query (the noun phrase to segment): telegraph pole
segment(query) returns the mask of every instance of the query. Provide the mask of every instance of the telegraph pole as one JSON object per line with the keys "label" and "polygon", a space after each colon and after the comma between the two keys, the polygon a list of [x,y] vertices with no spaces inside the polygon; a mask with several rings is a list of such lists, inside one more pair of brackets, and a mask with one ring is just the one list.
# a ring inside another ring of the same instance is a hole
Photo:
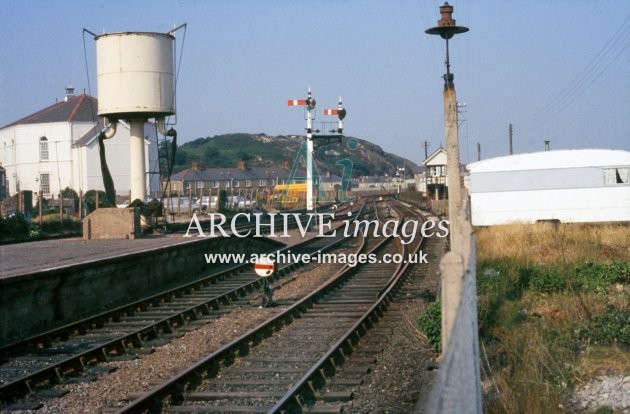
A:
{"label": "telegraph pole", "polygon": [[513,128],[511,122],[509,125],[509,154],[512,155],[513,155]]}

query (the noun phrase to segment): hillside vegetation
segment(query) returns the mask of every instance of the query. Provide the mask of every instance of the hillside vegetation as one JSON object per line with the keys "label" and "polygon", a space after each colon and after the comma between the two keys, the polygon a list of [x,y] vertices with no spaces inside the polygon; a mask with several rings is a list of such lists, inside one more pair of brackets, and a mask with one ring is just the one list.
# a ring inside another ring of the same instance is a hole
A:
{"label": "hillside vegetation", "polygon": [[[177,148],[174,172],[178,172],[190,167],[193,161],[199,161],[201,166],[209,168],[223,168],[236,167],[239,160],[246,160],[250,166],[270,167],[281,166],[286,159],[291,167],[298,153],[299,148],[304,139],[281,136],[274,137],[263,134],[236,133],[196,139],[182,145]],[[315,161],[321,173],[329,172],[341,176],[342,168],[334,164],[345,157],[353,162],[353,176],[382,175],[392,175],[396,173],[396,168],[405,165],[407,169],[406,174],[412,174],[412,168],[416,165],[408,160],[390,153],[385,152],[382,148],[367,141],[350,137],[345,137],[342,143],[329,144],[317,149],[315,153]]]}

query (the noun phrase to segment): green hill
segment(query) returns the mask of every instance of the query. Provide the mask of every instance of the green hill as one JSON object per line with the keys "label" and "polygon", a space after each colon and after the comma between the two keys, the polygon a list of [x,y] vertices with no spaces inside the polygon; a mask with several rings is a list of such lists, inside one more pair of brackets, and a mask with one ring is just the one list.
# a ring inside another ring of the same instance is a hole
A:
{"label": "green hill", "polygon": [[[235,133],[197,139],[181,145],[177,149],[174,172],[178,172],[190,167],[193,162],[199,162],[202,167],[213,168],[221,168],[236,167],[239,160],[246,160],[249,166],[255,167],[280,166],[286,159],[292,166],[304,137],[271,136],[259,134]],[[321,174],[328,172],[332,174],[341,175],[341,167],[334,164],[343,158],[351,160],[353,164],[353,176],[382,175],[392,175],[396,173],[396,167],[407,166],[405,174],[411,174],[415,164],[408,160],[390,153],[383,151],[381,147],[364,140],[345,136],[342,143],[327,144],[315,150],[315,162]]]}

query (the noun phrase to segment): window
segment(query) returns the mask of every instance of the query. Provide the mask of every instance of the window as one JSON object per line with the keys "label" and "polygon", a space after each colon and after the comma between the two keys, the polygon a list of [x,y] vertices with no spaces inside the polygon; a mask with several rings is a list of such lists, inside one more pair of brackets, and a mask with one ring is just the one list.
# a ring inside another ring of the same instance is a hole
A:
{"label": "window", "polygon": [[50,194],[50,175],[48,174],[40,174],[39,180],[40,182],[40,190],[41,194]]}
{"label": "window", "polygon": [[234,187],[237,188],[235,187],[240,187],[240,182],[239,180],[235,180],[234,183]]}
{"label": "window", "polygon": [[48,141],[46,137],[41,137],[39,141],[39,147],[40,161],[45,161],[49,160],[49,156]]}
{"label": "window", "polygon": [[252,181],[250,180],[246,180],[245,183],[245,187],[251,187],[252,185]]}
{"label": "window", "polygon": [[191,187],[191,185],[190,181],[184,181],[184,188],[186,189],[190,189]]}
{"label": "window", "polygon": [[225,180],[224,184],[224,188],[230,188],[230,185],[231,181],[229,180]]}
{"label": "window", "polygon": [[213,180],[211,183],[212,188],[218,188],[219,186],[219,181],[217,180]]}
{"label": "window", "polygon": [[201,189],[199,188],[203,188],[205,187],[204,185],[204,181],[197,181],[196,184],[196,188]]}
{"label": "window", "polygon": [[267,185],[267,180],[263,179],[260,179],[259,182],[259,187],[263,187]]}
{"label": "window", "polygon": [[604,184],[607,185],[626,184],[630,183],[630,167],[620,167],[618,168],[606,168],[603,170],[604,174]]}

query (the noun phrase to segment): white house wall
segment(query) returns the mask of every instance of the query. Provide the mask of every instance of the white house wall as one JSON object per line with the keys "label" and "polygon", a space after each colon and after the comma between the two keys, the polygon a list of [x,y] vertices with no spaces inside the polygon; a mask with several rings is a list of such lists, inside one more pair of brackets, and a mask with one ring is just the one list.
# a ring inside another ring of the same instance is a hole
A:
{"label": "white house wall", "polygon": [[[20,190],[31,190],[38,193],[39,187],[39,175],[48,173],[50,177],[50,193],[57,194],[66,187],[73,187],[73,164],[69,123],[45,123],[43,124],[33,124],[19,125],[0,131],[0,157],[7,172],[7,178],[9,182],[9,192],[14,195],[17,189],[16,185],[18,181]],[[40,150],[39,146],[41,137],[46,137],[48,141],[48,160],[40,160]]]}
{"label": "white house wall", "polygon": [[[15,194],[18,188],[16,185],[19,180],[19,190],[29,190],[39,193],[39,174],[50,174],[50,192],[44,196],[56,195],[68,186],[78,192],[93,189],[104,190],[98,147],[98,140],[94,139],[84,147],[71,146],[95,126],[91,123],[78,123],[56,122],[58,123],[22,124],[0,130],[0,163],[6,170],[6,176],[9,183],[7,190],[7,194]],[[108,165],[113,177],[117,194],[128,195],[130,187],[129,180],[130,167],[129,144],[129,129],[123,124],[119,124],[117,133],[113,138],[105,142]],[[157,166],[157,148],[147,142],[145,166]],[[48,138],[48,160],[40,160],[40,137]],[[150,185],[149,193],[159,192],[159,177],[152,174],[147,181]],[[145,127],[145,136],[153,136],[151,141],[155,143],[155,125],[147,123]]]}
{"label": "white house wall", "polygon": [[[130,131],[126,124],[119,123],[116,133],[113,138],[105,140],[106,159],[109,170],[112,177],[117,195],[128,196],[130,191],[130,153],[129,149]],[[94,139],[86,146],[88,149],[85,153],[88,168],[86,172],[87,182],[87,188],[104,191],[104,187],[102,175],[98,144],[98,139]],[[157,157],[157,149],[152,147],[156,147],[145,140],[146,144],[145,149],[145,165],[147,169],[151,166],[155,166]],[[147,192],[152,193],[159,191],[159,177],[156,175],[151,175],[147,182],[150,186]],[[155,128],[150,124],[146,124],[145,129],[145,136],[149,136]]]}

